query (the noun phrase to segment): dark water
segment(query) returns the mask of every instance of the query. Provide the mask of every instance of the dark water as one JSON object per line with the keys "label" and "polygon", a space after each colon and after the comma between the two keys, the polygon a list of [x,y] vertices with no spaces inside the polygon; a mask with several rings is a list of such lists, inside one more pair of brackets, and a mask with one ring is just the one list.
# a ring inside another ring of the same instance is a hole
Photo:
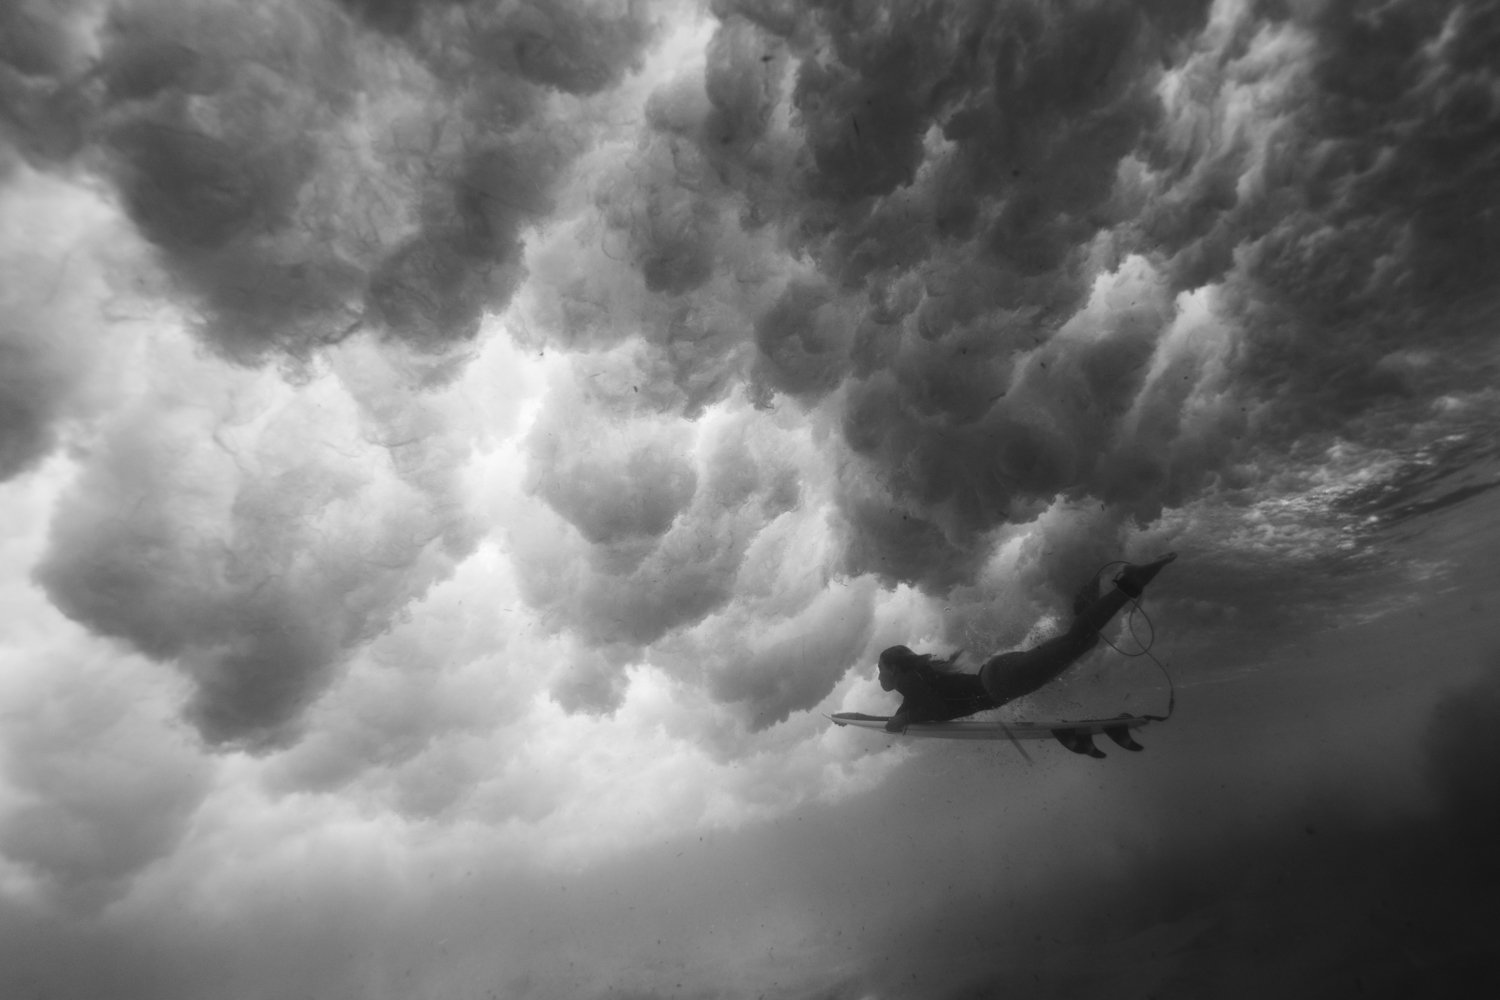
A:
{"label": "dark water", "polygon": [[[1038,996],[1402,996],[1496,984],[1493,956],[1500,915],[1486,891],[1500,873],[1490,846],[1500,828],[1493,776],[1500,759],[1500,582],[1500,498],[1494,490],[1493,448],[1485,446],[1478,463],[1412,463],[1389,483],[1340,500],[1337,508],[1360,519],[1360,545],[1379,552],[1374,566],[1303,581],[1307,590],[1327,589],[1323,622],[1244,624],[1184,647],[1170,635],[1168,582],[1159,586],[1159,646],[1179,681],[1176,715],[1141,732],[1147,751],[1093,762],[1058,751],[1025,765],[1010,749],[925,747],[870,805],[845,809],[843,834],[884,843],[876,886],[852,889],[881,928],[884,955],[858,977],[877,996],[984,996],[1019,991]],[[1076,708],[1095,694],[1057,701]]]}
{"label": "dark water", "polygon": [[[0,4],[0,1000],[913,1000],[1002,997],[1181,998],[1499,995],[1500,888],[1500,213],[1500,18],[1489,0],[1364,3],[731,0],[37,0]],[[1175,711],[1139,732],[1145,751],[1086,758],[1055,744],[922,742],[830,727],[826,713],[893,709],[872,668],[890,644],[978,659],[1049,635],[1090,573],[1171,550],[1180,554],[1114,638],[1129,656],[1103,648],[1004,716],[1035,719]]]}

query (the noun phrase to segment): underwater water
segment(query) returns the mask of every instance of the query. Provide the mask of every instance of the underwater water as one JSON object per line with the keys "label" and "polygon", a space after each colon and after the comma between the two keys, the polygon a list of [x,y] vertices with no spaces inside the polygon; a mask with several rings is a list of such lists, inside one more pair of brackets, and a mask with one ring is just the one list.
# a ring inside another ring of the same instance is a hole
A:
{"label": "underwater water", "polygon": [[[0,4],[0,1000],[857,1000],[1425,996],[1498,987],[1500,787],[1500,117],[1496,4],[1471,0],[1360,3],[728,0],[71,0]],[[960,742],[833,726],[830,714],[896,710],[875,672],[880,651],[902,644],[967,669],[1058,634],[1084,581],[1171,551],[1179,556],[1091,650],[1051,684],[984,715],[1010,723],[1169,713],[1095,759],[1050,740]]]}
{"label": "underwater water", "polygon": [[[886,847],[892,872],[869,911],[883,912],[890,948],[880,974],[911,981],[880,995],[994,995],[1009,989],[1044,996],[1397,996],[1492,983],[1496,910],[1487,897],[1497,873],[1491,849],[1500,813],[1492,779],[1500,748],[1500,634],[1495,615],[1497,519],[1493,451],[1474,463],[1455,463],[1405,494],[1347,508],[1377,521],[1358,541],[1380,558],[1357,573],[1330,571],[1300,582],[1327,592],[1324,615],[1258,632],[1250,621],[1178,648],[1167,625],[1174,587],[1201,578],[1189,558],[1172,567],[1153,608],[1178,692],[1174,716],[1137,733],[1148,749],[1132,756],[1099,739],[1109,758],[1095,762],[1055,749],[1026,766],[1002,743],[979,751],[963,744],[925,747],[886,792],[900,802],[858,817],[872,839],[904,838]],[[1093,714],[1064,709],[1101,703],[1088,692],[1058,702],[1062,719]],[[1247,605],[1276,600],[1276,594],[1246,593]]]}

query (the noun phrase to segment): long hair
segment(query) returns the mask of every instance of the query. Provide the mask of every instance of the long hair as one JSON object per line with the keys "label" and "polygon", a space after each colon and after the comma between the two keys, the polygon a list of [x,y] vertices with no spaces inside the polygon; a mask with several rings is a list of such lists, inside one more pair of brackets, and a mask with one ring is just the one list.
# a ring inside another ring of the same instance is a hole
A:
{"label": "long hair", "polygon": [[931,654],[918,654],[902,644],[883,649],[879,657],[879,662],[889,668],[902,672],[913,670],[923,673],[951,673],[957,671],[956,663],[963,650],[956,651],[945,659]]}

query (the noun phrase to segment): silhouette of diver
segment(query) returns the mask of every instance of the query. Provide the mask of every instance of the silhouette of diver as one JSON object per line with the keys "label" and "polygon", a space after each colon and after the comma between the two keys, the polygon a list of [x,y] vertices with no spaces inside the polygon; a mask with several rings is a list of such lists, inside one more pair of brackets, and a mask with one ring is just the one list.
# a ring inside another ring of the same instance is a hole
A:
{"label": "silhouette of diver", "polygon": [[903,703],[885,727],[890,732],[903,732],[911,722],[947,721],[997,707],[1040,688],[1059,676],[1099,642],[1101,629],[1127,604],[1139,598],[1148,583],[1177,556],[1173,552],[1145,565],[1130,564],[1115,577],[1113,589],[1100,596],[1096,577],[1086,584],[1074,600],[1074,620],[1068,631],[1026,650],[1002,653],[990,657],[975,675],[951,671],[954,659],[941,660],[930,654],[917,654],[904,645],[890,646],[879,655],[878,671],[882,689],[902,693]]}

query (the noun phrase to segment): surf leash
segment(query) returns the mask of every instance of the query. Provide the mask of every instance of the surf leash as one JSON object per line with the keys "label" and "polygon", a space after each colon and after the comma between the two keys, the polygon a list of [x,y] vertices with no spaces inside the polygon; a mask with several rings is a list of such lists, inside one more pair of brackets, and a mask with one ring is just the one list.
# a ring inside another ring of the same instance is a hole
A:
{"label": "surf leash", "polygon": [[[1129,658],[1135,658],[1143,655],[1148,657],[1158,668],[1166,680],[1169,688],[1169,700],[1166,715],[1145,715],[1141,717],[1153,721],[1165,721],[1170,718],[1175,709],[1175,684],[1169,671],[1151,651],[1155,641],[1154,625],[1140,603],[1140,598],[1130,597],[1132,608],[1126,622],[1132,638],[1141,648],[1135,652],[1127,652],[1119,648],[1101,631],[1100,638],[1116,652],[1122,656]],[[1148,639],[1143,642],[1136,631],[1135,624],[1137,613],[1145,620],[1150,633]],[[1101,566],[1095,575],[1096,579],[1113,565],[1130,565],[1125,560],[1115,560]]]}

